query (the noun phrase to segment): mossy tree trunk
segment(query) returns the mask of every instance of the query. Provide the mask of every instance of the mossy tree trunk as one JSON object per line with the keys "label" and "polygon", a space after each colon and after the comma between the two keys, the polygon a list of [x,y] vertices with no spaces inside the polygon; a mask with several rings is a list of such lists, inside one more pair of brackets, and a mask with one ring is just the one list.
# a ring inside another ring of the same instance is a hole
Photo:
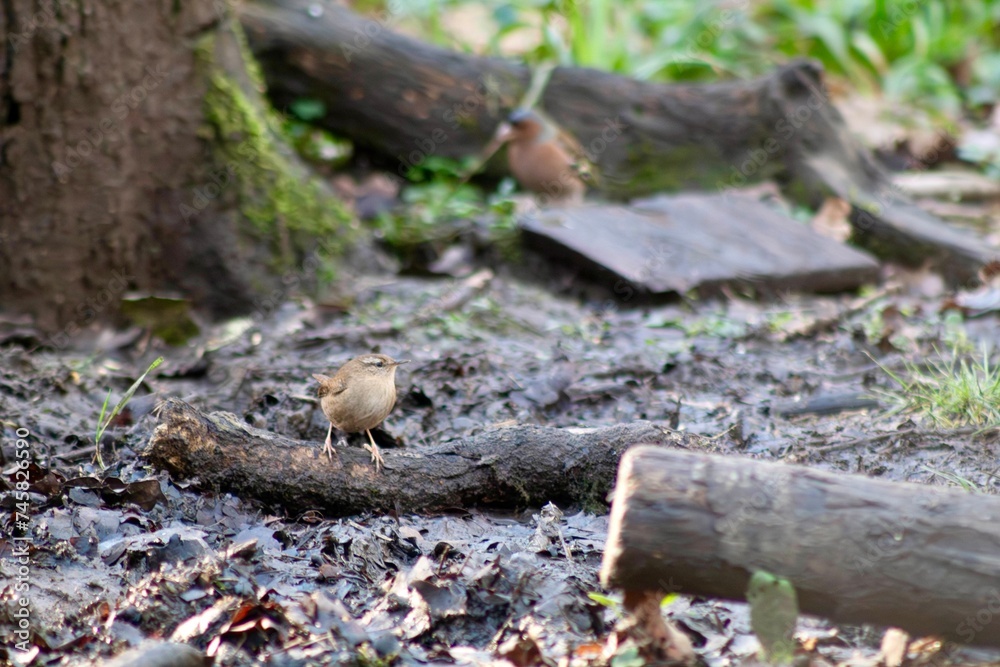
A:
{"label": "mossy tree trunk", "polygon": [[246,55],[242,34],[223,3],[204,0],[161,0],[150,3],[106,3],[93,0],[3,0],[0,10],[0,116],[0,308],[31,314],[59,346],[88,324],[115,314],[121,296],[128,290],[180,292],[216,315],[252,311],[289,285],[316,274],[310,264],[304,271],[299,264],[317,250],[316,238],[326,239],[319,249],[327,262],[334,259],[350,227],[341,207],[320,184],[313,181],[277,136],[274,116],[261,101],[262,85]]}

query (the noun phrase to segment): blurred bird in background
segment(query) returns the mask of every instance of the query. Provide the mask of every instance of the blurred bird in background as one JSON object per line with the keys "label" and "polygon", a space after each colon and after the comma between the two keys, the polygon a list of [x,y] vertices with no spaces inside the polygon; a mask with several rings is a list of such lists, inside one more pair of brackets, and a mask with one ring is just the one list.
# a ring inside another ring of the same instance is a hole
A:
{"label": "blurred bird in background", "polygon": [[528,109],[516,109],[498,128],[491,146],[497,148],[506,142],[508,149],[508,160],[510,171],[521,186],[534,193],[547,196],[549,200],[564,203],[574,203],[582,201],[588,185],[597,185],[596,171],[580,144],[571,136],[539,111]]}

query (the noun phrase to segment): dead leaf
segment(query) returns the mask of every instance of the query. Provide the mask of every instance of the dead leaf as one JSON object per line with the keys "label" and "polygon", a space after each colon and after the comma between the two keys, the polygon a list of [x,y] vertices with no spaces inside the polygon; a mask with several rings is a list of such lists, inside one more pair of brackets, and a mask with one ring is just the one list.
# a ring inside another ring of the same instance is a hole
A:
{"label": "dead leaf", "polygon": [[497,654],[512,663],[517,667],[527,667],[541,664],[545,664],[540,647],[534,640],[528,637],[512,636],[497,647]]}
{"label": "dead leaf", "polygon": [[908,634],[902,630],[895,628],[889,628],[883,636],[879,656],[882,664],[886,667],[900,667],[905,659],[910,638]]}
{"label": "dead leaf", "polygon": [[694,661],[695,655],[690,638],[672,624],[664,620],[660,605],[662,594],[649,591],[625,591],[623,606],[630,614],[619,630],[637,643],[641,653],[648,656],[653,661],[665,660],[673,662],[689,663]]}
{"label": "dead leaf", "polygon": [[828,197],[817,212],[810,222],[811,228],[822,236],[842,242],[846,242],[851,236],[853,228],[849,220],[849,216],[852,209],[850,202],[837,197]]}

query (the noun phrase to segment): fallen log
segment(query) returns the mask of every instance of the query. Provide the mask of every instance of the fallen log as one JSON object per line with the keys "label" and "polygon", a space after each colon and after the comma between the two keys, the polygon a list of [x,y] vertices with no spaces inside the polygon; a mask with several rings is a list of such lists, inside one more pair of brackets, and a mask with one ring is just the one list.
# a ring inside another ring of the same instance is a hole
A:
{"label": "fallen log", "polygon": [[762,570],[787,578],[795,586],[801,611],[848,623],[868,623],[898,627],[917,635],[939,635],[948,639],[987,646],[1000,646],[1000,498],[919,485],[887,482],[781,464],[681,452],[651,447],[636,447],[623,457],[616,486],[601,579],[606,586],[631,590],[674,591],[743,601],[752,572]]}
{"label": "fallen log", "polygon": [[[749,183],[773,179],[785,184],[789,195],[816,205],[826,196],[837,195],[851,203],[857,242],[885,256],[914,265],[931,256],[947,279],[958,284],[975,279],[979,266],[994,256],[982,240],[953,228],[913,205],[892,183],[847,129],[823,84],[821,67],[811,62],[794,62],[758,79],[699,85],[656,84],[586,68],[558,67],[553,72],[538,105],[577,138],[600,168],[605,194],[617,198],[690,189],[728,192]],[[431,155],[458,158],[479,154],[507,113],[518,104],[529,84],[530,69],[517,62],[450,51],[392,32],[393,14],[367,19],[333,3],[316,0],[256,0],[241,6],[240,17],[252,50],[261,65],[272,101],[281,109],[304,97],[322,101],[326,113],[314,122],[369,152],[400,177]],[[507,173],[503,159],[492,160],[486,170],[494,175]]]}
{"label": "fallen log", "polygon": [[226,411],[206,414],[177,399],[168,399],[159,408],[159,422],[143,455],[178,478],[197,478],[203,488],[223,489],[295,513],[318,510],[335,517],[374,511],[418,512],[479,505],[525,506],[564,501],[591,507],[604,507],[621,456],[630,446],[642,442],[679,447],[702,447],[699,436],[673,432],[647,422],[581,431],[524,425],[496,429],[471,437],[417,450],[408,448],[384,449],[385,471],[376,474],[368,453],[359,447],[337,447],[340,467],[319,456],[320,444],[300,441],[249,426],[239,417]]}

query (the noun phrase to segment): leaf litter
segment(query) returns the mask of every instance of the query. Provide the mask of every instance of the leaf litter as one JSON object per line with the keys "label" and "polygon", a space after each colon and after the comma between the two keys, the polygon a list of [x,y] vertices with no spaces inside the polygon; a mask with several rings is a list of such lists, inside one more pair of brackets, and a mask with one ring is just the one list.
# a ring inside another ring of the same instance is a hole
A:
{"label": "leaf litter", "polygon": [[[319,443],[326,427],[309,380],[310,372],[330,370],[360,351],[406,352],[415,362],[398,380],[400,401],[379,435],[380,442],[418,448],[512,421],[580,428],[644,418],[694,432],[731,435],[719,441],[721,450],[932,484],[949,483],[941,469],[993,493],[997,441],[988,435],[937,436],[924,446],[880,407],[820,415],[777,408],[826,394],[864,394],[871,385],[888,385],[867,354],[886,362],[927,349],[947,336],[948,322],[935,317],[941,298],[891,281],[874,297],[791,297],[761,302],[742,299],[671,304],[631,310],[585,306],[502,276],[468,285],[405,278],[383,285],[334,318],[309,305],[281,309],[274,318],[212,328],[183,350],[149,349],[135,358],[129,345],[94,354],[24,350],[21,335],[0,346],[0,404],[4,430],[3,509],[12,511],[11,443],[18,427],[31,431],[31,528],[33,664],[119,655],[140,665],[181,642],[225,664],[608,664],[608,642],[622,613],[596,581],[608,518],[571,507],[460,509],[438,515],[360,516],[333,522],[311,512],[295,517],[228,494],[197,494],[144,465],[140,454],[156,423],[155,397],[179,395],[202,409],[229,409],[256,426]],[[681,597],[663,611],[690,635],[701,657],[714,666],[747,659],[757,651],[744,604]],[[836,628],[816,619],[800,620],[799,640],[831,663],[878,654],[881,632],[864,628]],[[161,353],[168,358],[148,379],[127,419],[110,424],[102,444],[114,459],[103,475],[93,463],[93,428],[112,371],[117,396]],[[995,325],[986,316],[966,323],[967,336],[996,343]],[[863,443],[873,432],[890,435],[870,448]],[[435,312],[434,304],[461,301],[455,310]],[[849,446],[822,451],[814,443]],[[1,587],[9,608],[12,589]],[[14,547],[2,537],[0,552]]]}

